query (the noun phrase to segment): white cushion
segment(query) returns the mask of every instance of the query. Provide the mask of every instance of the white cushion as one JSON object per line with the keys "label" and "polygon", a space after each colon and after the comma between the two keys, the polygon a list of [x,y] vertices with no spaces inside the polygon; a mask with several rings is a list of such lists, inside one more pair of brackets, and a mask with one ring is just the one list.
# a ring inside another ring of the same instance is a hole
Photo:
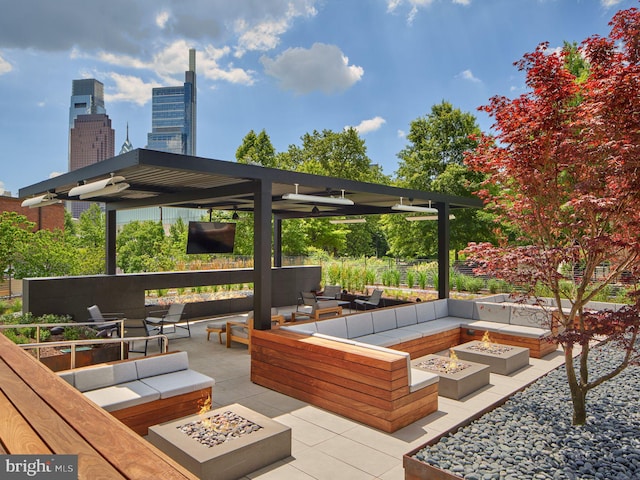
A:
{"label": "white cushion", "polygon": [[139,379],[182,370],[186,370],[189,366],[187,352],[177,352],[168,354],[144,358],[135,361],[138,377]]}
{"label": "white cushion", "polygon": [[500,333],[508,334],[526,337],[531,338],[543,338],[547,336],[551,335],[550,330],[542,328],[524,326],[508,325],[501,329]]}
{"label": "white cushion", "polygon": [[463,328],[481,331],[497,332],[501,332],[510,325],[480,320],[472,320],[463,323],[462,326]]}
{"label": "white cushion", "polygon": [[360,337],[356,339],[359,343],[363,343],[378,346],[385,347],[389,347],[398,343],[398,340],[392,336],[386,335],[383,333],[377,333],[375,334],[367,335]]}
{"label": "white cushion", "polygon": [[468,318],[472,318],[476,320],[483,320],[500,323],[507,324],[510,322],[511,312],[511,306],[508,304],[493,302],[470,302],[474,307],[473,316]]}
{"label": "white cushion", "polygon": [[410,381],[409,385],[410,389],[410,393],[416,391],[426,386],[434,384],[439,382],[439,377],[438,375],[421,369],[409,367]]}
{"label": "white cushion", "polygon": [[346,317],[346,321],[348,338],[353,338],[375,333],[374,331],[373,321],[371,311],[358,314],[350,315]]}
{"label": "white cushion", "polygon": [[396,318],[395,314],[394,309],[380,309],[372,312],[372,316],[373,322],[374,333],[379,333],[384,331],[391,330],[397,328]]}
{"label": "white cushion", "polygon": [[149,402],[160,398],[159,392],[140,381],[134,381],[112,386],[84,392],[84,396],[88,398],[101,407],[108,411],[113,411]]}
{"label": "white cushion", "polygon": [[341,317],[328,320],[324,320],[316,322],[317,331],[324,334],[344,338],[348,338],[348,335],[346,321],[344,317]]}
{"label": "white cushion", "polygon": [[403,327],[409,325],[414,325],[418,323],[417,314],[415,305],[411,304],[413,305],[402,306],[395,309],[396,317],[396,322],[398,327]]}
{"label": "white cushion", "polygon": [[460,328],[460,319],[451,317],[449,318],[444,318],[409,326],[403,327],[400,330],[416,332],[420,333],[423,337],[426,336],[442,333],[450,330]]}
{"label": "white cushion", "polygon": [[89,368],[76,370],[74,378],[75,382],[75,387],[82,392],[93,390],[113,385],[116,383],[115,380],[114,369],[113,365],[105,365]]}
{"label": "white cushion", "polygon": [[441,299],[433,302],[435,307],[436,319],[441,318],[448,316],[449,316],[448,307],[448,300],[446,299]]}
{"label": "white cushion", "polygon": [[280,327],[282,329],[310,335],[317,332],[316,322],[309,322],[311,323],[306,323],[298,325],[284,325]]}
{"label": "white cushion", "polygon": [[188,369],[162,375],[146,377],[139,380],[152,388],[160,392],[160,398],[166,398],[195,391],[204,388],[212,387],[215,384],[214,379],[193,370]]}
{"label": "white cushion", "polygon": [[418,321],[418,323],[426,322],[431,321],[436,319],[435,302],[431,301],[427,302],[422,302],[416,303],[415,307]]}
{"label": "white cushion", "polygon": [[474,309],[474,302],[465,300],[453,299],[448,299],[447,304],[448,314],[443,316],[447,316],[466,318],[472,318]]}

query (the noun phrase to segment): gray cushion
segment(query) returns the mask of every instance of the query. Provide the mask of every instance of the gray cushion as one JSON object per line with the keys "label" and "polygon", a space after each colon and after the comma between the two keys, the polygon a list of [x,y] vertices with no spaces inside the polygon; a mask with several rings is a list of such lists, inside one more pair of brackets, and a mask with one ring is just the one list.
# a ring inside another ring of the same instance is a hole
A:
{"label": "gray cushion", "polygon": [[447,304],[448,314],[443,316],[449,316],[465,318],[472,318],[474,309],[474,302],[465,300],[453,299],[448,299]]}
{"label": "gray cushion", "polygon": [[328,335],[345,338],[348,338],[348,334],[347,330],[346,321],[344,317],[335,318],[327,320],[317,321],[316,325],[318,333],[322,333]]}
{"label": "gray cushion", "polygon": [[114,365],[104,365],[83,369],[75,370],[75,386],[79,391],[83,392],[97,389],[115,384]]}
{"label": "gray cushion", "polygon": [[446,299],[441,299],[433,302],[435,307],[436,319],[441,318],[448,316],[449,316],[448,307],[448,300]]}
{"label": "gray cushion", "polygon": [[480,331],[482,332],[486,331],[493,332],[501,332],[510,325],[504,324],[499,323],[480,320],[471,320],[463,323],[463,328]]}
{"label": "gray cushion", "polygon": [[388,347],[397,344],[398,340],[392,336],[386,335],[383,333],[375,333],[377,334],[366,335],[355,339],[360,343],[368,344],[372,345],[384,347]]}
{"label": "gray cushion", "polygon": [[492,302],[470,302],[474,307],[473,316],[472,318],[476,320],[483,320],[506,324],[510,323],[511,311],[511,305],[502,303]]}
{"label": "gray cushion", "polygon": [[73,386],[75,386],[75,376],[74,371],[63,371],[61,372],[57,372],[58,376],[64,380],[68,383]]}
{"label": "gray cushion", "polygon": [[551,335],[550,330],[542,328],[512,325],[508,325],[500,330],[500,333],[521,336],[531,338],[543,338]]}
{"label": "gray cushion", "polygon": [[380,309],[372,312],[372,316],[373,322],[374,333],[379,333],[384,331],[391,330],[397,328],[396,317],[394,309]]}
{"label": "gray cushion", "polygon": [[140,381],[134,381],[112,386],[84,392],[84,396],[88,398],[101,407],[108,411],[113,411],[149,402],[160,398],[159,392]]}
{"label": "gray cushion", "polygon": [[420,323],[416,325],[410,325],[402,328],[399,330],[403,330],[420,333],[423,337],[440,333],[459,328],[460,326],[460,319],[453,317],[448,318],[444,318],[426,322]]}
{"label": "gray cushion", "polygon": [[117,384],[133,381],[137,379],[137,369],[135,363],[129,361],[127,362],[117,363],[113,365],[114,371],[114,383]]}
{"label": "gray cushion", "polygon": [[375,333],[374,332],[374,328],[371,312],[365,312],[359,314],[349,315],[346,319],[348,338],[353,338]]}
{"label": "gray cushion", "polygon": [[435,302],[431,301],[425,302],[416,303],[415,307],[418,321],[418,323],[426,322],[431,321],[436,319]]}
{"label": "gray cushion", "polygon": [[193,370],[188,369],[162,375],[142,378],[140,381],[152,388],[160,392],[160,398],[166,398],[195,391],[204,388],[212,387],[215,384],[214,379]]}
{"label": "gray cushion", "polygon": [[421,338],[422,334],[418,332],[410,330],[411,325],[408,329],[403,328],[381,331],[383,332],[378,332],[379,334],[391,337],[397,341],[394,343],[400,343],[409,341]]}
{"label": "gray cushion", "polygon": [[545,307],[530,305],[526,305],[512,304],[511,310],[510,321],[510,325],[526,326],[530,327],[547,328],[551,327],[552,309]]}
{"label": "gray cushion", "polygon": [[140,379],[153,376],[187,369],[189,367],[188,362],[188,357],[187,352],[177,352],[174,353],[150,357],[140,359],[135,361],[137,370],[138,378]]}
{"label": "gray cushion", "polygon": [[414,304],[406,306],[402,306],[395,309],[396,317],[396,322],[398,327],[402,327],[410,325],[414,325],[418,323],[417,314],[415,305]]}

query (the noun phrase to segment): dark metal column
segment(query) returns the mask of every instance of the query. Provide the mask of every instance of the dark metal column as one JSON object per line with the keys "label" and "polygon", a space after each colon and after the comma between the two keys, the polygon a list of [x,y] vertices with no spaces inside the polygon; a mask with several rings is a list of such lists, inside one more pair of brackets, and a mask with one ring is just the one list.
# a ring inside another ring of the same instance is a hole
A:
{"label": "dark metal column", "polygon": [[279,216],[275,216],[273,224],[274,224],[273,244],[274,266],[279,268],[282,267],[282,220]]}
{"label": "dark metal column", "polygon": [[105,214],[106,230],[105,250],[106,266],[106,275],[116,275],[116,211],[107,209]]}
{"label": "dark metal column", "polygon": [[256,183],[256,190],[254,194],[254,328],[261,330],[267,330],[271,328],[270,314],[272,294],[271,254],[272,236],[271,221],[272,199],[272,183],[269,179]]}
{"label": "dark metal column", "polygon": [[448,202],[438,207],[438,299],[449,298],[450,283],[449,282],[449,261],[450,239],[450,227],[449,220],[450,208]]}

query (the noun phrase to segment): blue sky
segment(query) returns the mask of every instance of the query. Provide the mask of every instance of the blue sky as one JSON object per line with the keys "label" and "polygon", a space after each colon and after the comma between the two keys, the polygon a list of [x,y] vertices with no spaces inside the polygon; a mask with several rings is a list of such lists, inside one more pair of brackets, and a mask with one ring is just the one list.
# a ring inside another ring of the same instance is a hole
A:
{"label": "blue sky", "polygon": [[366,143],[369,157],[392,176],[397,169],[397,153],[408,144],[405,136],[412,120],[427,115],[433,105],[445,100],[464,111],[474,113],[482,130],[489,131],[492,121],[476,109],[495,95],[514,97],[524,92],[523,76],[512,64],[545,40],[557,48],[564,40],[579,42],[593,34],[608,35],[608,23],[617,10],[639,6],[637,0],[113,0],[66,0],[62,2],[47,0],[0,1],[0,182],[15,196],[20,189],[68,169],[68,116],[72,79],[95,78],[105,83],[105,106],[116,134],[116,154],[125,140],[127,122],[133,147],[144,147],[151,127],[151,87],[182,84],[188,64],[188,48],[197,49],[198,114],[197,155],[234,162],[236,150],[249,130],[266,130],[278,152],[285,150],[307,132],[356,126]]}

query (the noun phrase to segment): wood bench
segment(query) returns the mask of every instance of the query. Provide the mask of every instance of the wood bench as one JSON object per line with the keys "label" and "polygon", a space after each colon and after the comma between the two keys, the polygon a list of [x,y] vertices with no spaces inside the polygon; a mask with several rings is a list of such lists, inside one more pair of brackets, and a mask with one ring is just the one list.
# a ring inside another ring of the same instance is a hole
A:
{"label": "wood bench", "polygon": [[255,383],[339,414],[387,432],[393,432],[437,410],[438,406],[437,376],[418,386],[413,378],[408,355],[379,347],[357,345],[353,342],[338,342],[318,336],[310,336],[280,329],[268,331],[254,330],[251,347],[251,380]]}
{"label": "wood bench", "polygon": [[22,350],[0,334],[0,410],[2,414],[0,425],[0,454],[65,454],[78,455],[78,478],[88,480],[97,478],[122,479],[160,478],[181,480],[198,478],[192,474],[99,407],[94,404],[28,353]]}

